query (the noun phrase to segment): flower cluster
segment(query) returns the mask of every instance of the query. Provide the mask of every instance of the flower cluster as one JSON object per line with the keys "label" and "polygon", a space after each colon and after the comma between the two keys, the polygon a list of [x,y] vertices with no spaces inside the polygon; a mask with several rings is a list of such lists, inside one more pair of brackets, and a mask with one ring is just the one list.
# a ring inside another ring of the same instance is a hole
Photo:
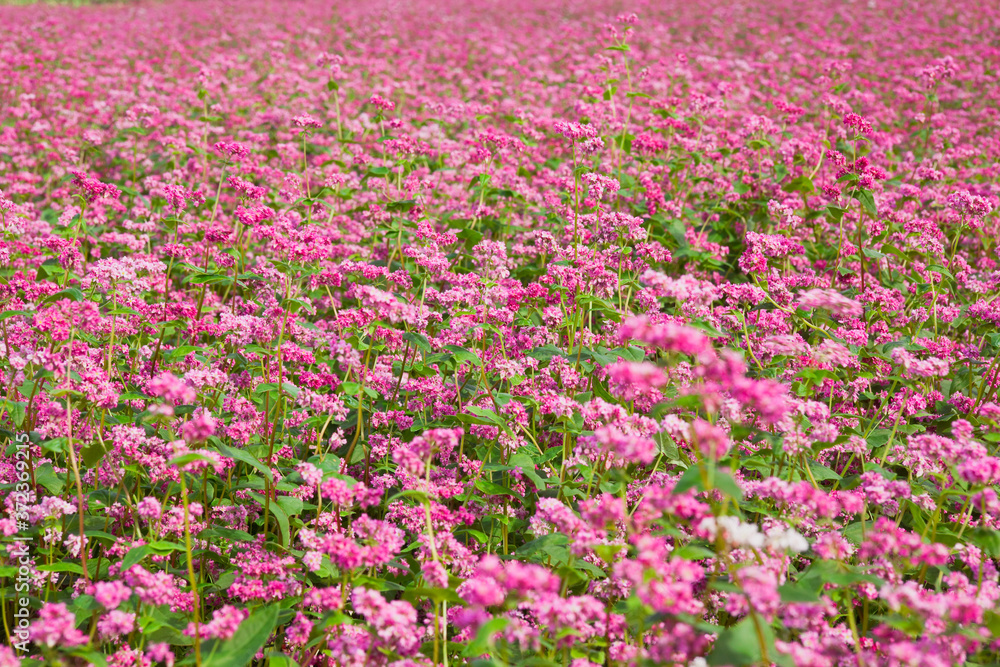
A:
{"label": "flower cluster", "polygon": [[154,3],[18,3],[0,8],[0,382],[0,603],[5,621],[0,664],[130,667],[527,665],[585,667],[804,665],[819,667],[987,665],[1000,663],[1000,303],[996,7],[987,3],[758,1],[540,3],[430,0],[408,3],[172,0]]}

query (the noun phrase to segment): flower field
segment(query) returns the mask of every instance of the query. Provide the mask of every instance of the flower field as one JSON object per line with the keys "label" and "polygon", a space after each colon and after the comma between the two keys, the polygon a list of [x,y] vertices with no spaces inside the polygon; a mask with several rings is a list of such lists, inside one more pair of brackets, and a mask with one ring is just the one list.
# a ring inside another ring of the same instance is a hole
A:
{"label": "flower field", "polygon": [[208,1],[0,7],[0,606],[4,628],[0,666],[231,667],[481,665],[598,667],[764,665],[827,667],[994,665],[1000,662],[1000,255],[1000,43],[997,5],[937,0],[690,2],[423,0],[415,2]]}

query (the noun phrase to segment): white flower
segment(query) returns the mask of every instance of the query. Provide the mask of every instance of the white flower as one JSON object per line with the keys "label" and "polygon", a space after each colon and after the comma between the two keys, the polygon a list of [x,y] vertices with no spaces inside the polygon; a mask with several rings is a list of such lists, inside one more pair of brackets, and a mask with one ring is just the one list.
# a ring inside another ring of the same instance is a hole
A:
{"label": "white flower", "polygon": [[809,544],[805,537],[793,529],[790,528],[782,530],[773,530],[768,533],[766,540],[767,546],[771,549],[778,551],[790,551],[796,553],[801,553],[808,550]]}
{"label": "white flower", "polygon": [[748,547],[756,549],[762,548],[765,543],[765,536],[761,534],[756,525],[743,522],[735,516],[723,516],[718,518],[708,517],[702,521],[701,527],[711,535],[713,539],[718,536],[720,529],[727,544],[736,547]]}

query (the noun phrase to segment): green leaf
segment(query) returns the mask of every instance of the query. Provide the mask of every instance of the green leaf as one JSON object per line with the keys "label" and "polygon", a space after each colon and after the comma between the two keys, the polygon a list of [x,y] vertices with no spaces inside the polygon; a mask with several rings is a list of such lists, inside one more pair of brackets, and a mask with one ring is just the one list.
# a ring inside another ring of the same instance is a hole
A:
{"label": "green leaf", "polygon": [[842,479],[840,475],[828,467],[815,461],[809,460],[807,463],[814,478],[818,481],[833,480],[837,480]]}
{"label": "green leaf", "polygon": [[984,624],[991,632],[993,636],[1000,636],[1000,613],[990,610],[986,610],[984,620]]}
{"label": "green leaf", "polygon": [[274,477],[272,471],[254,456],[246,451],[222,444],[218,444],[218,448],[221,453],[228,458],[243,462],[259,471],[267,478],[270,483],[274,484]]}
{"label": "green leaf", "polygon": [[[787,656],[777,652],[774,643],[775,637],[769,623],[757,617],[750,616],[720,633],[711,652],[706,659],[709,666],[729,665],[739,667],[758,664],[762,661],[766,663],[775,662],[781,665],[794,665]],[[767,661],[762,654],[761,638],[767,653]]]}
{"label": "green leaf", "polygon": [[557,356],[565,357],[565,353],[561,348],[550,344],[539,347],[537,347],[527,352],[525,355],[543,362],[546,362]]}
{"label": "green leaf", "polygon": [[128,571],[132,567],[140,562],[146,557],[154,552],[150,546],[146,545],[134,547],[127,552],[121,563],[119,571],[123,573]]}
{"label": "green leaf", "polygon": [[77,302],[81,302],[85,299],[85,295],[80,289],[73,287],[68,287],[45,298],[43,303],[47,303],[63,299],[70,299]]}
{"label": "green leaf", "polygon": [[714,558],[718,555],[714,551],[702,546],[692,544],[688,544],[670,553],[672,558],[678,558],[688,560],[701,560]]}
{"label": "green leaf", "polygon": [[293,298],[285,298],[280,303],[281,307],[291,313],[296,313],[304,307],[309,308],[309,303],[301,299]]}
{"label": "green leaf", "polygon": [[653,438],[658,444],[660,453],[664,456],[667,461],[675,461],[679,460],[679,452],[677,447],[670,435],[663,431],[655,433]]}
{"label": "green leaf", "polygon": [[102,609],[102,607],[92,595],[79,595],[70,604],[73,609],[86,612],[87,611],[98,611]]}
{"label": "green leaf", "polygon": [[183,346],[180,346],[163,355],[169,360],[174,361],[181,359],[194,352],[199,352],[203,353],[207,350],[203,347],[187,345]]}
{"label": "green leaf", "polygon": [[282,541],[282,545],[288,546],[290,539],[290,532],[289,517],[286,511],[276,502],[267,503],[265,498],[262,494],[254,492],[248,492],[248,495],[255,499],[262,507],[268,507],[270,511],[278,522],[281,533]]}
{"label": "green leaf", "polygon": [[[55,473],[51,464],[47,462],[35,470],[35,479],[37,483],[41,485],[54,495],[61,496],[65,485],[65,473]],[[63,479],[59,479],[61,474]]]}
{"label": "green leaf", "polygon": [[413,200],[404,200],[400,201],[389,202],[386,206],[386,210],[394,212],[408,211],[415,207],[417,203]]}
{"label": "green leaf", "polygon": [[488,480],[481,478],[477,480],[475,485],[477,489],[488,495],[496,496],[497,495],[506,495],[521,499],[521,496],[510,489]]}
{"label": "green leaf", "polygon": [[788,192],[800,192],[805,195],[809,195],[815,192],[815,187],[811,179],[807,176],[799,176],[785,184],[782,188],[783,191]]}
{"label": "green leaf", "polygon": [[743,499],[743,492],[741,488],[732,476],[727,473],[715,472],[714,484],[715,488],[723,492],[737,500]]}
{"label": "green leaf", "polygon": [[293,658],[282,653],[267,653],[266,659],[267,661],[268,667],[300,667],[299,663]]}
{"label": "green leaf", "polygon": [[278,496],[274,499],[289,516],[294,516],[299,514],[303,511],[304,505],[302,499],[294,496]]}
{"label": "green leaf", "polygon": [[969,538],[972,543],[982,549],[989,555],[994,558],[1000,557],[1000,531],[987,528],[977,528],[970,532]]}
{"label": "green leaf", "polygon": [[418,348],[426,352],[431,352],[432,348],[427,337],[420,333],[406,332],[401,335],[403,339],[412,343]]}
{"label": "green leaf", "polygon": [[500,427],[506,430],[507,426],[506,421],[501,418],[497,413],[492,410],[481,408],[474,406],[468,406],[467,410],[473,414],[485,420],[490,423]]}
{"label": "green leaf", "polygon": [[564,549],[569,542],[569,538],[565,535],[561,533],[549,533],[528,542],[519,547],[516,552],[516,556],[521,557],[527,557],[540,552],[547,554],[552,555],[556,549]]}
{"label": "green leaf", "polygon": [[877,217],[877,209],[874,202],[873,196],[871,190],[863,189],[855,192],[854,197],[860,202],[866,211],[873,217]]}
{"label": "green leaf", "polygon": [[445,348],[451,352],[456,360],[460,363],[468,362],[481,367],[482,362],[479,356],[462,347],[454,345],[446,345]]}
{"label": "green leaf", "polygon": [[104,456],[106,451],[100,441],[96,441],[81,450],[81,459],[88,468],[94,467]]}
{"label": "green leaf", "polygon": [[430,599],[439,602],[443,601],[460,605],[466,603],[453,589],[446,588],[416,587],[418,588],[409,588],[400,596],[404,600],[414,602],[418,604],[425,600]]}
{"label": "green leaf", "polygon": [[948,277],[954,279],[954,275],[952,273],[942,266],[936,264],[927,267],[927,271],[930,272],[939,273],[940,275]]}
{"label": "green leaf", "polygon": [[84,649],[79,649],[72,651],[71,655],[81,658],[93,667],[106,667],[107,663],[106,656],[98,652]]}
{"label": "green leaf", "polygon": [[850,542],[854,544],[860,544],[863,540],[863,532],[864,524],[859,521],[858,522],[854,522],[846,526],[842,531],[842,535]]}
{"label": "green leaf", "polygon": [[184,282],[191,284],[198,284],[213,285],[217,284],[229,286],[234,280],[231,276],[220,274],[200,273],[186,278]]}
{"label": "green leaf", "polygon": [[792,584],[786,584],[778,587],[782,603],[801,603],[820,602],[819,596],[814,592],[805,587]]}
{"label": "green leaf", "polygon": [[534,484],[537,489],[542,490],[546,489],[546,481],[536,473],[536,464],[527,454],[517,453],[512,456],[509,460],[510,465],[520,468],[524,475]]}
{"label": "green leaf", "polygon": [[672,491],[673,494],[681,494],[689,490],[693,489],[697,491],[704,491],[705,489],[702,479],[699,466],[696,465],[689,468],[683,473]]}
{"label": "green leaf", "polygon": [[7,412],[13,426],[18,427],[22,427],[25,416],[28,403],[25,401],[15,401],[7,399],[5,402]]}
{"label": "green leaf", "polygon": [[490,648],[494,645],[494,637],[507,627],[509,619],[505,617],[496,617],[481,625],[472,641],[470,641],[463,651],[461,656],[468,657],[474,657],[489,652]]}
{"label": "green leaf", "polygon": [[70,572],[82,575],[83,573],[83,569],[81,565],[71,562],[58,562],[54,563],[38,565],[37,569],[42,572]]}
{"label": "green leaf", "polygon": [[165,555],[177,551],[185,551],[185,546],[179,543],[163,540],[159,540],[148,545],[153,552],[159,555]]}
{"label": "green leaf", "polygon": [[278,606],[270,606],[262,609],[253,614],[242,622],[232,637],[226,640],[209,652],[203,662],[203,667],[244,667],[252,663],[255,655],[265,644],[278,624],[279,612]]}
{"label": "green leaf", "polygon": [[196,452],[190,452],[170,459],[168,463],[173,466],[182,467],[194,462],[199,461],[210,463],[214,463],[213,459],[203,454]]}
{"label": "green leaf", "polygon": [[616,557],[622,550],[627,549],[627,545],[617,544],[600,544],[594,546],[594,552],[606,563],[610,564],[614,563]]}

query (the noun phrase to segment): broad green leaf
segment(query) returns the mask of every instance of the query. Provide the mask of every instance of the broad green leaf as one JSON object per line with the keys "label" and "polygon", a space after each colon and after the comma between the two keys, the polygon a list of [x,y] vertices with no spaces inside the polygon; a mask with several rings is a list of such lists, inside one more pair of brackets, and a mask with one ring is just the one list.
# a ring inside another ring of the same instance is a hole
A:
{"label": "broad green leaf", "polygon": [[281,544],[285,546],[289,546],[290,536],[290,523],[288,514],[277,502],[273,501],[268,503],[262,494],[254,492],[248,492],[248,495],[253,498],[263,507],[268,507],[270,511],[278,522],[282,540]]}
{"label": "broad green leaf", "polygon": [[54,563],[38,565],[37,570],[44,572],[70,572],[82,575],[83,573],[83,569],[81,565],[73,562],[58,562]]}
{"label": "broad green leaf", "polygon": [[460,363],[468,362],[477,366],[482,366],[482,361],[478,355],[462,347],[454,345],[445,345],[445,349],[451,352],[456,360]]}
{"label": "broad green leaf", "polygon": [[202,663],[204,667],[245,667],[251,664],[256,653],[265,645],[278,624],[279,609],[276,605],[263,608],[252,614],[240,624],[233,636],[229,639],[222,642],[205,656]]}
{"label": "broad green leaf", "polygon": [[750,616],[720,633],[711,651],[706,658],[708,665],[715,667],[727,665],[734,667],[741,667],[755,665],[762,662],[765,664],[776,663],[783,666],[794,667],[794,662],[786,655],[778,653],[775,647],[775,635],[768,622],[758,616]]}
{"label": "broad green leaf", "polygon": [[807,463],[814,478],[818,481],[833,480],[837,480],[841,479],[841,476],[828,467],[815,461],[809,460]]}
{"label": "broad green leaf", "polygon": [[692,489],[699,491],[704,491],[705,487],[702,479],[700,467],[695,465],[685,471],[675,485],[672,491],[673,494],[680,494]]}
{"label": "broad green leaf", "polygon": [[714,558],[718,555],[713,551],[705,547],[692,544],[688,544],[670,553],[671,558],[678,558],[688,560],[701,560]]}
{"label": "broad green leaf", "polygon": [[217,446],[220,452],[228,458],[236,460],[247,464],[260,472],[267,478],[270,483],[274,484],[274,477],[272,472],[269,467],[265,465],[249,452],[219,443]]}
{"label": "broad green leaf", "polygon": [[510,622],[508,618],[504,617],[495,617],[484,623],[480,626],[475,636],[466,646],[462,653],[463,657],[475,657],[488,652],[494,644],[494,637],[505,629]]}
{"label": "broad green leaf", "polygon": [[855,192],[854,196],[862,205],[868,214],[873,217],[877,217],[877,208],[876,208],[872,192],[866,189],[862,189]]}
{"label": "broad green leaf", "polygon": [[423,334],[410,332],[406,332],[401,335],[403,339],[412,343],[418,348],[425,352],[429,352],[433,349],[428,339]]}
{"label": "broad green leaf", "polygon": [[140,546],[131,548],[126,554],[121,563],[120,572],[126,572],[145,558],[155,552],[149,545],[142,545]]}
{"label": "broad green leaf", "polygon": [[488,495],[505,495],[521,499],[521,496],[512,490],[491,481],[481,478],[475,482],[476,488]]}

